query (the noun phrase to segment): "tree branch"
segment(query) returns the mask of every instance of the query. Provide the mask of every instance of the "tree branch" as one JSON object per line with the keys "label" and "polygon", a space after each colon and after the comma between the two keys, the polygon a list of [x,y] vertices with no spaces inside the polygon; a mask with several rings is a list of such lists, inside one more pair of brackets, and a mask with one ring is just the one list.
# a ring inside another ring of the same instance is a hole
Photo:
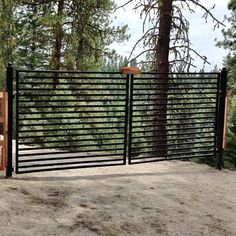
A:
{"label": "tree branch", "polygon": [[132,2],[134,1],[132,0],[130,0],[125,3],[121,5],[114,9],[114,12],[121,8],[125,9],[123,8]]}

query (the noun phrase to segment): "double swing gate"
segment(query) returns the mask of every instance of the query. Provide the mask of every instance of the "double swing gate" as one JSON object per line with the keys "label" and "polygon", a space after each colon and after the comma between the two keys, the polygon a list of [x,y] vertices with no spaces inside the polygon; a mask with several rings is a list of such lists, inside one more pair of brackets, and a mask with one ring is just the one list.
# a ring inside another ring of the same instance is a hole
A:
{"label": "double swing gate", "polygon": [[[227,73],[224,69],[221,73],[179,73],[161,74],[151,73],[131,74],[96,72],[50,71],[16,70],[16,80],[13,81],[13,68],[8,66],[8,79],[9,112],[15,110],[14,115],[9,117],[10,127],[14,122],[13,135],[16,141],[15,148],[15,173],[22,173],[92,167],[120,165],[141,163],[168,160],[198,158],[207,158],[211,160],[215,160],[220,170],[222,163],[222,149],[224,118],[224,109]],[[9,157],[7,172],[10,176],[12,163]],[[11,146],[8,155],[13,151]],[[9,139],[14,138],[10,135]]]}

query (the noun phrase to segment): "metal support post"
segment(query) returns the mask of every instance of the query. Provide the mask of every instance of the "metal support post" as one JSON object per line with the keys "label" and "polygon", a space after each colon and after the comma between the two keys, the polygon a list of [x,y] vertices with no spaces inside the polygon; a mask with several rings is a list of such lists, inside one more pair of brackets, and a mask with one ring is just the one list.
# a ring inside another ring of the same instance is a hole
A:
{"label": "metal support post", "polygon": [[218,141],[217,145],[218,147],[218,151],[216,167],[220,171],[223,165],[223,145],[224,127],[224,122],[228,122],[225,119],[225,103],[226,97],[227,79],[227,72],[226,68],[223,68],[221,72],[220,81],[219,101],[219,111],[218,116],[219,114],[218,125],[218,135],[217,141]]}

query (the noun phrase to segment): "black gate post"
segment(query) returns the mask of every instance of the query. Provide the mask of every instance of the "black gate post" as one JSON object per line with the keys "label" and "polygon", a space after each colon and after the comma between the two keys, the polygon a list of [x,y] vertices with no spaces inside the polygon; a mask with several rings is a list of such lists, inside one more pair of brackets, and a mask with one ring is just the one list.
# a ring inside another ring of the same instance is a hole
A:
{"label": "black gate post", "polygon": [[133,117],[133,88],[134,74],[130,74],[129,77],[130,75],[130,100],[129,115],[129,119],[128,123],[129,121],[128,132],[128,164],[131,164],[131,160],[132,138],[132,127],[133,121],[132,123]]}
{"label": "black gate post", "polygon": [[126,93],[128,93],[127,99],[126,102],[126,124],[125,126],[127,138],[125,140],[126,144],[125,145],[125,152],[127,152],[128,156],[128,164],[131,164],[131,159],[132,139],[132,129],[133,109],[133,91],[134,75],[142,73],[141,72],[141,70],[137,67],[122,67],[121,69],[120,67],[120,72],[127,75],[127,80],[126,89],[127,89]]}
{"label": "black gate post", "polygon": [[221,72],[220,79],[220,83],[219,100],[218,125],[218,132],[217,137],[218,135],[217,142],[217,147],[218,151],[216,167],[219,170],[221,170],[223,163],[223,148],[224,130],[224,122],[228,122],[224,120],[225,116],[225,102],[226,98],[227,80],[227,72],[226,68],[223,68]]}
{"label": "black gate post", "polygon": [[6,173],[6,177],[12,177],[12,173],[13,169],[12,164],[12,149],[13,131],[13,68],[12,63],[8,63],[6,77],[6,85],[8,96],[8,130],[7,149],[7,162]]}

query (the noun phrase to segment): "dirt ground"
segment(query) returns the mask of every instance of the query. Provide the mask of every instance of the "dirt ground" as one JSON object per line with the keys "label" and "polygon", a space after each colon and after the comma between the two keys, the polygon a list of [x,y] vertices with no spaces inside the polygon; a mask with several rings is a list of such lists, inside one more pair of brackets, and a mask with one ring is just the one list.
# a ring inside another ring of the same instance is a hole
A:
{"label": "dirt ground", "polygon": [[145,235],[195,236],[200,235],[215,236],[219,235],[236,236],[236,172],[231,172],[227,170],[218,171],[208,166],[189,162],[173,161],[129,166],[96,168],[18,175],[11,179],[0,178],[0,235],[7,236],[28,236],[69,235],[88,236],[102,235],[106,236]]}

